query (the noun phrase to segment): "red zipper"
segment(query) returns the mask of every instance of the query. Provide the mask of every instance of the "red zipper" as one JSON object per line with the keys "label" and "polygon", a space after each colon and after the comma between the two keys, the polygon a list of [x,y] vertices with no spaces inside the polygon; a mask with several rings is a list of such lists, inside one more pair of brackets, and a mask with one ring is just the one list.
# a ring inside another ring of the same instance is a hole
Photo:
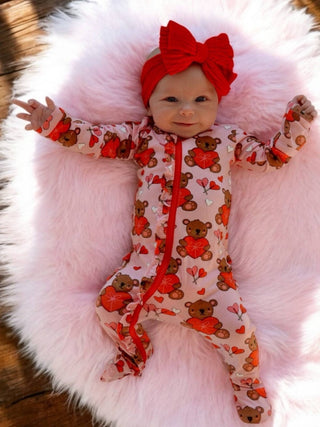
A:
{"label": "red zipper", "polygon": [[176,223],[176,213],[178,205],[178,198],[180,187],[182,156],[182,143],[180,138],[178,137],[176,142],[174,179],[173,183],[172,198],[169,214],[168,223],[166,234],[166,240],[164,256],[159,268],[158,273],[151,286],[143,296],[142,303],[137,306],[132,316],[132,320],[130,323],[129,332],[137,348],[140,352],[144,362],[145,362],[147,358],[146,353],[141,340],[137,334],[135,328],[139,318],[140,313],[144,305],[148,300],[156,291],[159,287],[167,270],[171,257],[173,246],[175,225]]}

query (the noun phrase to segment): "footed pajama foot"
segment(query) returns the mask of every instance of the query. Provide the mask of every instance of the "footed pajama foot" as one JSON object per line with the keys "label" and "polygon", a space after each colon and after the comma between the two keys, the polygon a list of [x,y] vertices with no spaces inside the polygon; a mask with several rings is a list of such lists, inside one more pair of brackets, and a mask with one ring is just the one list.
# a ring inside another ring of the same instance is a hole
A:
{"label": "footed pajama foot", "polygon": [[101,381],[110,382],[124,378],[126,376],[131,375],[136,376],[140,376],[144,366],[144,364],[140,364],[140,366],[138,366],[134,363],[130,357],[122,353],[118,353],[114,360],[108,363],[101,377]]}
{"label": "footed pajama foot", "polygon": [[233,385],[236,408],[241,421],[248,424],[261,424],[268,420],[272,412],[270,401],[269,403],[264,386],[258,379],[247,378],[243,378],[239,381],[235,382],[231,381]]}

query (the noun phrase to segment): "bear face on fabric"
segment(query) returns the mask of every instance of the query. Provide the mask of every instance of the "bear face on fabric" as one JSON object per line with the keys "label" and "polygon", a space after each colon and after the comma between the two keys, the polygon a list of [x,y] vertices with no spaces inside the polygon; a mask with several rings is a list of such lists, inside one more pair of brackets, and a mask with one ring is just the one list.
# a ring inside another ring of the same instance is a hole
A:
{"label": "bear face on fabric", "polygon": [[222,224],[226,227],[227,227],[229,220],[230,213],[231,207],[231,192],[228,190],[222,189],[224,190],[222,190],[224,194],[225,202],[222,206],[219,207],[218,212],[215,217],[215,220],[218,225]]}
{"label": "bear face on fabric", "polygon": [[138,280],[132,278],[126,274],[118,273],[114,278],[111,285],[106,287],[101,291],[96,303],[96,307],[102,306],[109,312],[117,311],[120,314],[124,314],[126,311],[126,306],[133,301],[132,295],[130,293],[134,287],[139,285]]}
{"label": "bear face on fabric", "polygon": [[239,405],[237,408],[240,419],[245,423],[252,424],[259,424],[261,419],[261,415],[264,411],[264,409],[260,406],[258,406],[254,408],[247,406],[243,408],[242,409]]}
{"label": "bear face on fabric", "polygon": [[152,232],[150,228],[150,224],[145,216],[145,208],[149,205],[148,201],[146,201],[136,200],[135,205],[135,210],[134,225],[132,230],[132,234],[135,235],[141,236],[145,238],[149,238],[151,236]]}
{"label": "bear face on fabric", "polygon": [[[193,196],[194,197],[190,191],[187,187],[189,180],[193,178],[193,177],[192,173],[188,172],[184,173],[181,173],[180,186],[180,188],[178,196],[178,203],[177,207],[181,207],[183,210],[188,211],[194,211],[197,207],[197,203],[193,200]],[[172,194],[173,180],[171,180],[166,182],[165,186],[169,194]]]}
{"label": "bear face on fabric", "polygon": [[167,294],[170,298],[174,300],[181,299],[184,297],[184,292],[180,289],[182,285],[181,284],[180,279],[177,274],[179,267],[181,264],[181,259],[177,258],[178,259],[171,257],[167,270],[159,287],[158,290],[161,294]]}
{"label": "bear face on fabric", "polygon": [[[54,130],[50,133],[50,137],[55,141],[57,141],[61,144],[66,147],[70,147],[77,144],[78,140],[78,136],[80,133],[80,128],[76,127],[70,130],[72,121],[70,117],[67,117],[66,113],[63,112],[62,118]],[[47,127],[49,128],[52,117],[51,115],[43,125],[44,129]]]}
{"label": "bear face on fabric", "polygon": [[219,155],[216,150],[218,144],[221,144],[221,139],[208,136],[195,136],[196,143],[196,147],[188,151],[188,155],[184,159],[186,164],[189,166],[197,166],[203,169],[209,168],[211,172],[220,173],[221,167],[219,163],[220,159]]}
{"label": "bear face on fabric", "polygon": [[230,256],[225,257],[227,258],[217,259],[218,269],[220,272],[219,276],[218,274],[218,279],[217,286],[220,290],[225,291],[229,290],[230,288],[235,289],[237,289],[237,285],[233,277],[232,273],[231,260]]}
{"label": "bear face on fabric", "polygon": [[184,218],[183,223],[186,227],[187,236],[179,240],[179,246],[177,246],[177,251],[180,256],[184,257],[189,256],[195,259],[200,257],[202,260],[207,261],[212,258],[212,252],[208,250],[211,248],[209,242],[206,238],[207,232],[213,225],[209,222],[205,223],[197,219],[192,221]]}
{"label": "bear face on fabric", "polygon": [[134,156],[134,159],[138,164],[141,167],[148,166],[146,167],[152,168],[156,166],[158,162],[156,158],[155,157],[155,152],[153,148],[149,148],[149,141],[153,140],[152,139],[152,136],[148,135],[144,135],[148,132],[143,129],[139,132],[139,138],[138,147]]}
{"label": "bear face on fabric", "polygon": [[200,299],[194,302],[186,302],[184,306],[188,307],[188,312],[191,317],[181,324],[182,325],[201,332],[208,335],[212,335],[213,334],[219,338],[225,339],[230,337],[230,333],[226,329],[222,329],[222,323],[216,318],[212,316],[214,311],[214,307],[218,304],[216,300],[212,299],[209,301],[207,301]]}
{"label": "bear face on fabric", "polygon": [[254,333],[252,333],[250,338],[247,338],[245,341],[251,351],[250,355],[246,358],[246,362],[243,366],[243,369],[249,372],[259,365],[259,350],[257,341]]}

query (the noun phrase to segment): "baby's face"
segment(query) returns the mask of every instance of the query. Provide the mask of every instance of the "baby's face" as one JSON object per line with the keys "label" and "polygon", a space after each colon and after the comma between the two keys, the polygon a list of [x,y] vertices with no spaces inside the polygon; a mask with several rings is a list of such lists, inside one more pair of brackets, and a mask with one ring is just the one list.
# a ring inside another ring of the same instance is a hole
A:
{"label": "baby's face", "polygon": [[149,100],[148,114],[152,115],[155,125],[164,131],[177,134],[179,137],[187,138],[191,137],[210,128],[214,123],[216,118],[218,107],[218,99],[216,91],[214,87],[206,77],[199,65],[194,64],[187,69],[175,75],[167,75],[159,81]]}

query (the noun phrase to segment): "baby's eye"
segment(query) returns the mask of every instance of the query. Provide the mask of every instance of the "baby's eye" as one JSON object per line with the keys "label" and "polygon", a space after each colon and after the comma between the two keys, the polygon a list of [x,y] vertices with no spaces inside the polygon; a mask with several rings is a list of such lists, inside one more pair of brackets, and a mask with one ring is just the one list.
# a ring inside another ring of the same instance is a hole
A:
{"label": "baby's eye", "polygon": [[207,100],[207,97],[203,96],[198,96],[195,101],[198,102],[203,102]]}
{"label": "baby's eye", "polygon": [[171,102],[177,102],[177,98],[172,96],[168,96],[170,97],[165,98],[166,101]]}

